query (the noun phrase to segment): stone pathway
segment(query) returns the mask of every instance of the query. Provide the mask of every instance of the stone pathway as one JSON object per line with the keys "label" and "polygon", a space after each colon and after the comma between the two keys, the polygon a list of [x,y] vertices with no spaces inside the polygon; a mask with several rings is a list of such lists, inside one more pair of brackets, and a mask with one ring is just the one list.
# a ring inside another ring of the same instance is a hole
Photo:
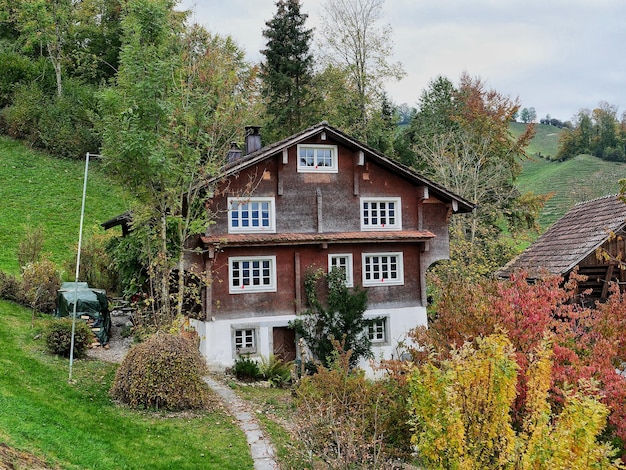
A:
{"label": "stone pathway", "polygon": [[254,470],[276,470],[280,468],[274,459],[275,452],[272,445],[265,437],[256,419],[246,403],[236,395],[234,391],[225,385],[207,376],[205,380],[210,387],[217,393],[237,420],[240,428],[244,431],[251,453],[254,464]]}

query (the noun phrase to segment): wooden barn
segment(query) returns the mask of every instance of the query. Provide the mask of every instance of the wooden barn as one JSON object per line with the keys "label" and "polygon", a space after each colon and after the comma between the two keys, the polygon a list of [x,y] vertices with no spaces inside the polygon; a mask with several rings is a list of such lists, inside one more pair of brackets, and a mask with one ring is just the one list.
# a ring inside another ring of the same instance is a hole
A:
{"label": "wooden barn", "polygon": [[580,274],[587,276],[587,280],[579,285],[580,290],[592,289],[591,294],[584,296],[585,303],[592,304],[597,300],[605,300],[608,294],[609,282],[617,282],[622,289],[626,283],[626,272],[623,268],[624,255],[626,251],[625,231],[626,221],[626,204],[618,199],[617,195],[612,195],[577,204],[543,234],[534,243],[497,273],[501,277],[507,277],[516,270],[522,270],[528,273],[529,279],[538,278],[546,273],[563,276],[566,280],[576,266]]}
{"label": "wooden barn", "polygon": [[259,128],[248,128],[245,152],[231,149],[228,163],[221,173],[208,183],[209,196],[206,206],[214,222],[199,240],[200,253],[190,260],[187,269],[207,273],[210,279],[203,296],[204,321],[193,321],[201,339],[200,347],[209,364],[218,368],[231,366],[240,353],[266,357],[276,353],[287,359],[295,358],[297,338],[287,324],[305,309],[304,279],[307,273],[320,268],[327,271],[336,268],[344,270],[348,287],[359,285],[367,289],[369,302],[366,317],[378,319],[367,332],[373,344],[375,358],[397,355],[397,344],[411,328],[426,323],[426,297],[425,272],[431,264],[449,256],[448,222],[453,214],[473,211],[471,203],[324,122],[261,149]]}

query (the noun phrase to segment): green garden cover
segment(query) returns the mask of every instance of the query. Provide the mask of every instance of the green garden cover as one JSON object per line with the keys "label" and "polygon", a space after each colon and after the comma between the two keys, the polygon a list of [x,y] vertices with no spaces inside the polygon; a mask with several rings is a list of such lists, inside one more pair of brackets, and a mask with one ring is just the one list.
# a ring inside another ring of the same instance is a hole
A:
{"label": "green garden cover", "polygon": [[108,343],[109,339],[111,324],[111,318],[108,309],[108,301],[106,295],[106,291],[102,289],[90,288],[86,282],[64,282],[58,292],[56,317],[63,317],[72,316],[74,309],[74,304],[76,301],[76,318],[88,321],[100,343],[104,345]]}

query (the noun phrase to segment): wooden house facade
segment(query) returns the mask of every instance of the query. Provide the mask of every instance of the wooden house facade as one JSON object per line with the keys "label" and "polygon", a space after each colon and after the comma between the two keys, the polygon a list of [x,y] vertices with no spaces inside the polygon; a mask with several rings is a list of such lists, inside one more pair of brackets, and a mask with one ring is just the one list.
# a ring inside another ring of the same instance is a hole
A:
{"label": "wooden house facade", "polygon": [[[277,143],[258,149],[247,143],[249,154],[241,156],[235,152],[221,174],[209,183],[210,193],[206,206],[214,222],[199,240],[202,253],[189,260],[189,269],[205,272],[209,279],[203,298],[204,321],[193,321],[201,339],[200,349],[210,365],[218,368],[231,367],[240,353],[266,357],[274,353],[286,359],[295,359],[297,338],[287,324],[306,308],[304,280],[307,273],[319,269],[326,271],[336,268],[344,270],[348,287],[363,286],[369,295],[366,317],[377,319],[365,334],[370,336],[376,358],[391,357],[408,330],[426,322],[426,297],[425,272],[431,264],[449,256],[448,222],[452,214],[473,211],[471,203],[325,123],[321,123]],[[256,140],[258,128],[247,137]]]}

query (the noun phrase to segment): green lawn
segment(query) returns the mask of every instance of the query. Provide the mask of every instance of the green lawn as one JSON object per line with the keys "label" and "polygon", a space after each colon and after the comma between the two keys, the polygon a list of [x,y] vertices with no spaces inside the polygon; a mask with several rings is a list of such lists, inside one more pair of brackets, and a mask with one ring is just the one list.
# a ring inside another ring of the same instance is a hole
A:
{"label": "green lawn", "polygon": [[[54,261],[59,265],[76,257],[85,165],[84,161],[62,160],[32,150],[21,143],[4,137],[0,137],[0,223],[0,270],[18,273],[17,251],[19,243],[29,228],[42,227],[45,235],[44,251],[51,253]],[[101,170],[102,163],[93,160],[90,164],[85,211],[84,233],[100,229],[99,224],[130,208],[130,197],[106,178]]]}
{"label": "green lawn", "polygon": [[76,360],[73,371],[74,384],[68,383],[68,360],[51,356],[43,352],[43,339],[35,339],[49,319],[44,317],[37,318],[31,330],[31,312],[8,302],[0,301],[0,342],[2,349],[0,356],[0,441],[19,449],[33,453],[53,465],[65,469],[252,469],[252,461],[245,437],[232,421],[231,417],[219,410],[194,414],[168,414],[134,411],[115,405],[107,394],[115,371],[115,365],[93,360]]}

